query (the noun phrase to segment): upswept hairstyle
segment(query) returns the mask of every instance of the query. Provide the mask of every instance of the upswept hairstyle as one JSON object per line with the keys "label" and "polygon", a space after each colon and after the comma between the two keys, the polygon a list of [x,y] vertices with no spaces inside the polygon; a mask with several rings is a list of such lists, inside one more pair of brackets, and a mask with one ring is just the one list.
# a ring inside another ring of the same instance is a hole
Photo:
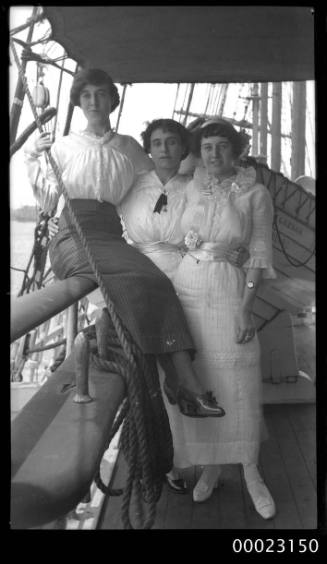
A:
{"label": "upswept hairstyle", "polygon": [[247,145],[248,141],[243,133],[237,131],[232,124],[225,120],[218,118],[217,119],[207,120],[199,127],[195,129],[192,135],[192,151],[196,157],[201,157],[201,142],[203,138],[214,136],[226,137],[231,144],[234,158],[238,158],[240,156]]}
{"label": "upswept hairstyle", "polygon": [[149,123],[146,129],[141,134],[143,142],[143,146],[146,153],[150,153],[151,136],[153,132],[157,129],[161,129],[175,134],[179,136],[181,143],[183,147],[182,160],[184,160],[189,153],[190,149],[190,133],[183,125],[176,121],[172,119],[156,119]]}
{"label": "upswept hairstyle", "polygon": [[112,101],[111,113],[115,110],[119,104],[120,98],[118,90],[112,79],[105,71],[98,69],[86,69],[78,72],[74,77],[73,82],[70,93],[70,99],[71,103],[75,106],[80,106],[80,94],[83,88],[88,84],[96,85],[96,86],[104,84],[107,85]]}

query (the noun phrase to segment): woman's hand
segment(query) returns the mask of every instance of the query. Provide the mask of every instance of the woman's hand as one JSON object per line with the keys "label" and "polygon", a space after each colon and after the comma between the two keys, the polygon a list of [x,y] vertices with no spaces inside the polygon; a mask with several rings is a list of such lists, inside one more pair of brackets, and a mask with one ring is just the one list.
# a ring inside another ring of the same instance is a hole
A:
{"label": "woman's hand", "polygon": [[242,246],[239,246],[234,249],[233,249],[226,251],[226,259],[229,263],[238,268],[242,267],[245,262],[249,259],[250,255],[250,254],[247,248]]}
{"label": "woman's hand", "polygon": [[40,135],[35,141],[35,148],[38,153],[40,153],[50,148],[53,142],[52,138],[51,133],[48,132],[44,132],[40,134]]}
{"label": "woman's hand", "polygon": [[250,310],[241,307],[236,316],[235,320],[235,324],[236,342],[240,344],[244,344],[252,340],[255,334],[255,326],[252,318],[252,314]]}
{"label": "woman's hand", "polygon": [[51,217],[48,221],[48,226],[49,238],[50,240],[57,234],[59,230],[58,223],[58,218],[56,217]]}

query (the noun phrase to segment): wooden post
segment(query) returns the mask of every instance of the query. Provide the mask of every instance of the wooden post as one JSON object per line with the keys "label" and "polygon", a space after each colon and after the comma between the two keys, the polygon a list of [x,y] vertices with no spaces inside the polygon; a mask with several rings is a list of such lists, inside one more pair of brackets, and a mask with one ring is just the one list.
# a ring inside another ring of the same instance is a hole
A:
{"label": "wooden post", "polygon": [[261,83],[261,100],[260,123],[260,155],[265,157],[267,161],[267,141],[268,119],[268,83]]}
{"label": "wooden post", "polygon": [[77,334],[78,316],[78,302],[76,302],[67,309],[66,322],[66,359],[71,352],[73,345],[75,339]]}
{"label": "wooden post", "polygon": [[279,172],[281,163],[281,116],[282,94],[282,83],[278,82],[273,84],[272,95],[272,118],[271,133],[272,137],[271,144],[271,167],[273,171]]}
{"label": "wooden post", "polygon": [[259,90],[258,83],[254,83],[252,89],[251,98],[252,96],[252,119],[253,123],[252,146],[252,155],[257,157],[258,153],[258,138],[259,116]]}
{"label": "wooden post", "polygon": [[[16,87],[13,103],[11,110],[10,117],[10,145],[12,145],[16,138],[17,130],[23,104],[25,93],[23,83],[19,74]],[[33,10],[31,21],[26,41],[27,44],[31,42],[34,28],[36,15],[39,8],[36,5]],[[23,60],[21,64],[21,69],[24,74],[25,72],[27,62],[26,60]]]}
{"label": "wooden post", "polygon": [[306,83],[303,81],[293,83],[292,123],[292,144],[291,167],[291,179],[294,180],[305,173],[305,137],[306,115]]}

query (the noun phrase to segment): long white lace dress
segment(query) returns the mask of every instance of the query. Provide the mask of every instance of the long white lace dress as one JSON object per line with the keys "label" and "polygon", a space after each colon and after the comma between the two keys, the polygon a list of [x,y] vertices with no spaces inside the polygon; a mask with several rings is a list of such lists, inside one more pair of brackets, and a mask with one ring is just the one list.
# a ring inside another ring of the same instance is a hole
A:
{"label": "long white lace dress", "polygon": [[[174,286],[181,302],[196,346],[195,368],[206,388],[213,391],[226,413],[223,418],[194,419],[179,416],[174,432],[175,466],[180,467],[195,465],[241,463],[257,463],[261,431],[261,383],[259,342],[257,337],[245,344],[236,344],[234,321],[236,312],[240,304],[244,288],[246,268],[263,268],[263,278],[275,278],[272,266],[272,227],[273,207],[269,192],[263,185],[256,184],[256,171],[252,168],[237,168],[237,175],[224,181],[220,185],[204,181],[203,175],[195,175],[187,188],[187,205],[181,220],[181,228],[193,247],[196,239],[205,243],[190,251],[182,260],[174,277]],[[229,262],[219,261],[220,250],[233,243],[247,246],[251,256],[242,269],[232,266]],[[172,411],[177,407],[170,407],[170,420]]]}

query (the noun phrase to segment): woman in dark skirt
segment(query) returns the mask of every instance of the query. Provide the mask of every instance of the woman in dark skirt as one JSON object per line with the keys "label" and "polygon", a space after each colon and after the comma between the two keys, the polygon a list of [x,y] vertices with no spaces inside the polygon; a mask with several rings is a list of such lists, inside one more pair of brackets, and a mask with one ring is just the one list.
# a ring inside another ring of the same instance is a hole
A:
{"label": "woman in dark skirt", "polygon": [[[51,166],[43,175],[39,160],[41,152],[51,147],[51,152],[58,165],[72,205],[109,295],[122,322],[144,354],[156,355],[166,367],[171,366],[167,376],[170,380],[175,377],[176,400],[182,413],[194,417],[221,417],[224,413],[210,393],[205,393],[192,366],[191,357],[194,347],[182,309],[170,280],[144,255],[124,241],[120,221],[115,206],[119,205],[140,173],[153,169],[153,165],[138,143],[132,137],[114,133],[110,126],[109,114],[119,105],[119,94],[111,78],[103,71],[90,68],[75,75],[71,91],[71,100],[74,105],[80,106],[87,120],[87,128],[81,133],[71,133],[52,144],[47,133],[42,134],[36,141],[32,149],[25,149],[27,169],[34,194],[41,207],[49,213],[56,209],[60,195],[60,188]],[[70,223],[65,207],[59,219],[59,231],[50,244],[50,258],[54,273],[61,279],[76,275],[96,279],[78,235]]]}

